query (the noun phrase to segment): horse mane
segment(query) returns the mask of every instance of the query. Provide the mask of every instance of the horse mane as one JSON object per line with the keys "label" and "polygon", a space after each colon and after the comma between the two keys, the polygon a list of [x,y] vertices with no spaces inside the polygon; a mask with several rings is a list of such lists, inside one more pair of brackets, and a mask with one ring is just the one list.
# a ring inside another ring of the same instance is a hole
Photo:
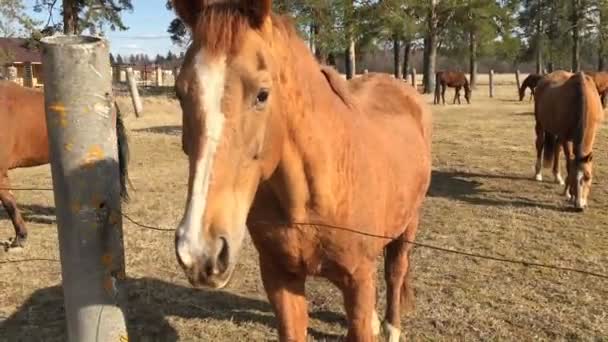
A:
{"label": "horse mane", "polygon": [[581,162],[584,158],[583,149],[585,132],[587,120],[587,112],[585,94],[586,81],[584,72],[580,72],[575,75],[577,80],[575,90],[575,109],[578,113],[578,122],[573,135],[575,159],[577,164]]}
{"label": "horse mane", "polygon": [[355,109],[355,101],[351,95],[350,90],[347,83],[338,73],[333,67],[323,65],[321,67],[321,71],[325,77],[335,94],[342,100],[345,105],[351,109]]}
{"label": "horse mane", "polygon": [[[215,55],[225,51],[234,52],[240,47],[245,34],[249,30],[263,31],[264,26],[252,21],[252,17],[246,13],[238,3],[230,2],[221,2],[219,3],[214,3],[203,8],[193,29],[194,41],[201,46],[205,48],[206,54]],[[290,37],[295,34],[295,28],[290,18],[272,13],[271,20],[274,29],[278,30]]]}

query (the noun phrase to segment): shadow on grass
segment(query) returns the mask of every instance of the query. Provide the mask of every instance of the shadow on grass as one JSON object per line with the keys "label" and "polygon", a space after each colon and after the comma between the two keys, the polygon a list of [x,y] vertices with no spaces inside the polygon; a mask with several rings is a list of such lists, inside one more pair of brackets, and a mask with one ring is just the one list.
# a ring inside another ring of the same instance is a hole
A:
{"label": "shadow on grass", "polygon": [[[431,185],[428,194],[429,197],[438,197],[451,199],[464,202],[475,205],[490,206],[509,206],[523,208],[537,208],[560,211],[565,211],[564,207],[557,206],[548,204],[522,197],[511,196],[510,198],[491,198],[492,191],[482,189],[484,179],[494,179],[508,181],[511,188],[518,188],[517,182],[537,183],[532,178],[515,175],[503,175],[472,173],[457,171],[433,171]],[[502,194],[511,194],[506,191],[501,191]]]}
{"label": "shadow on grass", "polygon": [[160,134],[176,136],[180,136],[182,133],[182,126],[173,125],[170,125],[166,126],[161,126],[132,130],[135,132],[152,133],[156,134]]}
{"label": "shadow on grass", "polygon": [[534,116],[534,112],[528,111],[524,112],[515,112],[510,114],[510,115],[515,116]]}
{"label": "shadow on grass", "polygon": [[[28,223],[48,224],[48,225],[56,223],[55,212],[55,208],[46,206],[36,205],[30,205],[16,204],[19,210],[27,224]],[[5,210],[0,209],[0,221],[7,221],[9,225],[13,226],[9,217]]]}
{"label": "shadow on grass", "polygon": [[[152,278],[138,278],[125,281],[128,292],[128,311],[127,315],[130,339],[136,341],[178,341],[179,334],[167,319],[168,315],[185,319],[196,319],[200,320],[211,319],[241,324],[257,323],[276,329],[276,321],[270,305],[265,301],[246,297],[223,291],[196,289],[175,284]],[[47,341],[56,339],[62,341],[67,339],[62,288],[58,286],[38,290],[10,317],[0,318],[0,340],[17,341]],[[342,315],[331,312],[324,311],[312,313],[312,317],[323,321],[345,323]],[[338,340],[340,336],[328,334],[309,328],[309,334],[318,340]]]}

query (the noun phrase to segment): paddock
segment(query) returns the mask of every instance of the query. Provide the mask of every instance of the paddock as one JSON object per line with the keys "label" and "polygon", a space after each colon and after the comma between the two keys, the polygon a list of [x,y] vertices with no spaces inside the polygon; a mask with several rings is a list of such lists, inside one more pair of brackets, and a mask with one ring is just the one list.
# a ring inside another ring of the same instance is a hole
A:
{"label": "paddock", "polygon": [[[582,214],[568,211],[559,186],[549,181],[541,183],[534,181],[534,122],[532,102],[519,102],[514,75],[494,75],[494,99],[488,96],[487,76],[480,77],[472,95],[472,105],[431,106],[434,113],[433,178],[416,242],[474,253],[582,269],[608,275],[608,213],[608,131],[604,123],[595,145],[594,187],[590,196],[589,210]],[[256,252],[248,238],[233,280],[223,291],[197,290],[190,287],[175,259],[173,230],[181,217],[186,193],[187,161],[181,150],[181,113],[178,102],[171,97],[156,95],[143,98],[147,114],[137,120],[132,113],[130,99],[120,97],[119,102],[125,113],[131,148],[130,178],[136,189],[131,190],[131,202],[123,207],[124,214],[147,228],[124,219],[125,247],[129,293],[128,312],[130,334],[134,340],[205,340],[226,341],[249,340],[276,340],[275,320],[260,281]],[[608,337],[608,280],[584,275],[471,258],[416,246],[413,256],[417,308],[403,323],[402,330],[408,340],[533,340],[601,340]],[[42,190],[16,191],[17,200],[31,232],[25,251],[0,254],[0,341],[30,340],[65,341],[66,335],[56,225],[52,192]],[[346,333],[340,291],[324,281],[311,281],[307,287],[311,317],[309,333],[315,340],[335,340]],[[49,165],[41,167],[15,170],[11,174],[15,188],[44,189],[52,187]],[[0,211],[0,240],[12,236],[12,228],[5,211]],[[382,263],[378,261],[379,309],[384,305]],[[432,105],[432,93],[425,97]],[[167,233],[153,228],[171,229]]]}

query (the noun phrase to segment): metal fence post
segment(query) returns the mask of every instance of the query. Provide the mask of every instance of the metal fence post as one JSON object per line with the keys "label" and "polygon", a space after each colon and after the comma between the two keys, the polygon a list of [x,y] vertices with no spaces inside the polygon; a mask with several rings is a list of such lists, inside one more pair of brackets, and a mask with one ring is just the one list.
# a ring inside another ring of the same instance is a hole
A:
{"label": "metal fence post", "polygon": [[51,164],[62,270],[62,279],[69,341],[124,341],[128,340],[125,316],[126,290],[123,283],[126,279],[123,243],[116,123],[116,114],[113,110],[111,75],[108,57],[109,49],[107,41],[99,38],[80,36],[55,36],[42,39],[45,83],[45,100],[46,118],[49,136]]}

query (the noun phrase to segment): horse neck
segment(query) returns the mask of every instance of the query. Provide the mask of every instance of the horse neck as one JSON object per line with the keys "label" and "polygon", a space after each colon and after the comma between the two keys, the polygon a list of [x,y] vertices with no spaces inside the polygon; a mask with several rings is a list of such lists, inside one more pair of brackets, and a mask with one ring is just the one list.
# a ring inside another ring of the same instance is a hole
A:
{"label": "horse neck", "polygon": [[294,36],[285,38],[281,47],[277,47],[278,60],[283,61],[278,71],[281,82],[281,116],[284,120],[287,133],[283,143],[282,154],[277,173],[283,176],[273,178],[276,183],[274,189],[283,192],[280,197],[286,196],[292,200],[288,215],[291,219],[305,219],[306,207],[312,207],[314,211],[322,216],[331,216],[335,195],[330,187],[334,182],[330,179],[336,170],[338,161],[345,162],[345,155],[352,132],[349,128],[352,120],[356,120],[355,116],[332,89],[313,55],[301,40]]}

